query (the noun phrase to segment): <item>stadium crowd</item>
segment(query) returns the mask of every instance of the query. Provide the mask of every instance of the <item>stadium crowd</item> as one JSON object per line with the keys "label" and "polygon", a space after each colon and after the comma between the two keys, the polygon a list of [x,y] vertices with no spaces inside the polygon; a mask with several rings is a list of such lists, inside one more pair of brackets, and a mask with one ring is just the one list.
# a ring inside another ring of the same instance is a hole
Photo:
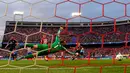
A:
{"label": "stadium crowd", "polygon": [[[92,30],[94,33],[88,33],[90,29],[89,27],[68,27],[68,33],[66,34],[61,35],[61,38],[67,42],[68,43],[74,43],[78,40],[76,39],[79,39],[78,42],[83,43],[97,43],[102,42],[102,36],[100,35],[104,34],[104,42],[120,42],[125,41],[125,34],[130,32],[130,28],[129,30],[130,25],[124,24],[126,25],[120,25],[116,26],[117,33],[113,32],[114,30],[114,26],[101,26],[93,27]],[[57,32],[59,28],[60,27],[43,27],[42,30],[43,33],[35,33],[40,31],[40,27],[25,27],[25,25],[23,29],[23,27],[18,27],[17,26],[16,31],[26,35],[29,35],[27,41],[29,43],[40,43],[40,41],[42,37],[43,34],[47,34],[47,36],[48,42],[50,43],[52,39],[52,36],[48,35],[49,34],[55,35]],[[90,57],[103,57],[110,56],[114,55],[113,51],[115,51],[115,48],[114,50],[112,49],[103,49],[103,50],[100,48],[93,49],[89,49],[84,47],[85,48],[85,52],[86,52],[85,55],[85,57],[88,57],[88,51],[89,53],[90,51]],[[10,34],[4,35],[3,43],[4,42],[8,42],[9,38],[13,36],[13,38],[14,36],[19,43],[24,43],[26,39],[26,36],[16,33],[12,33]],[[127,49],[125,48],[121,49],[117,49],[119,50],[116,49],[116,54],[119,52],[121,52],[123,54],[129,54],[130,52],[130,48]],[[7,27],[5,31],[5,34],[9,32],[10,32],[14,31],[14,27],[10,26],[12,27]],[[54,54],[56,55],[60,55],[62,54],[58,52],[58,53]],[[2,54],[7,54],[5,53],[0,52],[0,56]],[[67,56],[69,55],[65,53],[65,56]],[[130,36],[128,36],[128,39],[130,39]],[[76,37],[79,36],[79,38]],[[33,35],[31,34],[34,33]],[[74,50],[69,50],[72,51]],[[120,33],[121,32],[123,33]]]}
{"label": "stadium crowd", "polygon": [[[73,35],[77,38],[76,36],[80,35],[80,37],[79,41],[83,43],[90,42],[101,42],[102,38],[102,34],[104,34],[104,42],[120,42],[125,40],[125,36],[127,32],[128,34],[130,31],[129,26],[130,28],[130,25],[118,25],[116,29],[117,30],[116,34],[115,32],[112,31],[114,31],[114,27],[112,26],[101,26],[93,27],[92,30],[94,33],[86,33],[89,32],[90,28],[88,27],[69,27],[67,31],[68,31],[68,34],[64,35],[63,34],[63,38],[68,42],[71,42],[71,40],[73,36]],[[23,26],[25,27],[18,27],[17,26],[16,31],[21,33],[24,34],[29,35],[33,33],[34,35],[29,36],[29,37],[28,41],[31,42],[39,42],[39,41],[42,36],[38,34],[34,34],[37,32],[39,32],[40,28],[41,27],[27,27]],[[58,29],[58,27],[43,27],[42,30],[42,32],[49,34],[51,34],[55,35],[57,33]],[[12,36],[16,36],[14,37],[18,36],[18,39],[16,40],[21,40],[19,41],[23,42],[25,41],[25,37],[22,37],[24,36],[16,33],[16,34],[11,33],[13,34],[11,34],[5,35],[4,41],[7,41],[8,39],[8,37]],[[8,26],[5,31],[5,33],[7,33],[13,31],[14,28],[12,27],[9,28]]]}

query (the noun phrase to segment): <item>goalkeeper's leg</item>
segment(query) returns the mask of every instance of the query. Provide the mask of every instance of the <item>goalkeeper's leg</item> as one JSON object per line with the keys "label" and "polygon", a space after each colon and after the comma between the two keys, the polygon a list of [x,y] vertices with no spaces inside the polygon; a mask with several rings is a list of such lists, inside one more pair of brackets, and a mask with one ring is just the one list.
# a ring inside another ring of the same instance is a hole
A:
{"label": "goalkeeper's leg", "polygon": [[23,56],[16,58],[17,61],[23,59],[27,59],[36,57],[36,53],[32,54],[29,55]]}
{"label": "goalkeeper's leg", "polygon": [[35,44],[37,45],[31,44],[26,44],[26,47],[31,47],[32,49],[36,49],[38,51],[46,49],[48,49],[48,45],[46,44]]}
{"label": "goalkeeper's leg", "polygon": [[17,61],[23,59],[33,58],[37,56],[49,55],[48,54],[48,49],[48,48],[41,51],[38,52],[38,55],[37,53],[31,54],[25,56],[19,57],[16,59]]}

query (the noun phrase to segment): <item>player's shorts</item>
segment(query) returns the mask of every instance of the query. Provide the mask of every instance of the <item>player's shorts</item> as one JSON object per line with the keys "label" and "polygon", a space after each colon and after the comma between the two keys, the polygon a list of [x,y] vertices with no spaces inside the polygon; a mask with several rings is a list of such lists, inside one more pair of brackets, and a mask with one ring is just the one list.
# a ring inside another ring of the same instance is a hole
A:
{"label": "player's shorts", "polygon": [[84,55],[84,53],[82,52],[80,52],[80,55]]}
{"label": "player's shorts", "polygon": [[14,57],[17,57],[17,53],[12,53],[13,58]]}
{"label": "player's shorts", "polygon": [[10,46],[10,49],[8,50],[13,51],[15,48],[15,46]]}
{"label": "player's shorts", "polygon": [[38,56],[48,55],[49,53],[48,48],[47,50],[43,50],[38,52]]}
{"label": "player's shorts", "polygon": [[76,52],[74,53],[79,53],[80,55],[80,50],[76,50]]}
{"label": "player's shorts", "polygon": [[37,50],[39,51],[43,50],[48,49],[48,45],[46,44],[38,44],[38,46]]}
{"label": "player's shorts", "polygon": [[28,52],[28,55],[32,54],[32,52]]}

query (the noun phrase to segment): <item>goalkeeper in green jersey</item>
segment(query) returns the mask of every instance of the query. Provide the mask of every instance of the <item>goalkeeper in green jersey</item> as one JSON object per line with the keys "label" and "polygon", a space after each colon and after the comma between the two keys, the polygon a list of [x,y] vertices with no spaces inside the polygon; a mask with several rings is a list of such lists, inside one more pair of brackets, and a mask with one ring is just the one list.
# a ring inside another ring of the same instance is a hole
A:
{"label": "goalkeeper in green jersey", "polygon": [[62,45],[66,43],[64,41],[60,41],[60,33],[64,28],[61,26],[55,38],[54,44],[53,42],[51,45],[51,49],[49,49],[48,44],[36,44],[38,45],[31,44],[27,44],[26,47],[30,47],[39,51],[36,55],[36,53],[24,56],[20,57],[19,57],[15,60],[20,60],[26,58],[27,59],[28,58],[32,58],[36,57],[37,54],[37,56],[48,55],[50,53],[54,53],[60,51],[60,50],[64,50],[71,54],[75,54],[70,52]]}

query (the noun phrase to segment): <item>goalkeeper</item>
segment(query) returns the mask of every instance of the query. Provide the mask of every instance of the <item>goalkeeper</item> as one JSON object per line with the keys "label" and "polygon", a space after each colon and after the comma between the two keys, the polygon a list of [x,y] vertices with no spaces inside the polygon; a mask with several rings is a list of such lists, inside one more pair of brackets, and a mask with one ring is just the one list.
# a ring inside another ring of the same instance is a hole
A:
{"label": "goalkeeper", "polygon": [[55,38],[55,39],[54,43],[51,44],[51,48],[49,51],[49,48],[47,44],[38,44],[36,45],[32,44],[28,44],[25,46],[30,47],[39,51],[38,54],[37,54],[36,53],[24,56],[18,58],[15,60],[20,60],[26,58],[27,59],[28,58],[32,58],[36,57],[36,55],[38,56],[47,55],[50,53],[54,53],[60,51],[61,50],[65,50],[69,53],[74,55],[75,54],[70,52],[62,45],[66,43],[64,41],[60,41],[60,33],[64,28],[61,26]]}

